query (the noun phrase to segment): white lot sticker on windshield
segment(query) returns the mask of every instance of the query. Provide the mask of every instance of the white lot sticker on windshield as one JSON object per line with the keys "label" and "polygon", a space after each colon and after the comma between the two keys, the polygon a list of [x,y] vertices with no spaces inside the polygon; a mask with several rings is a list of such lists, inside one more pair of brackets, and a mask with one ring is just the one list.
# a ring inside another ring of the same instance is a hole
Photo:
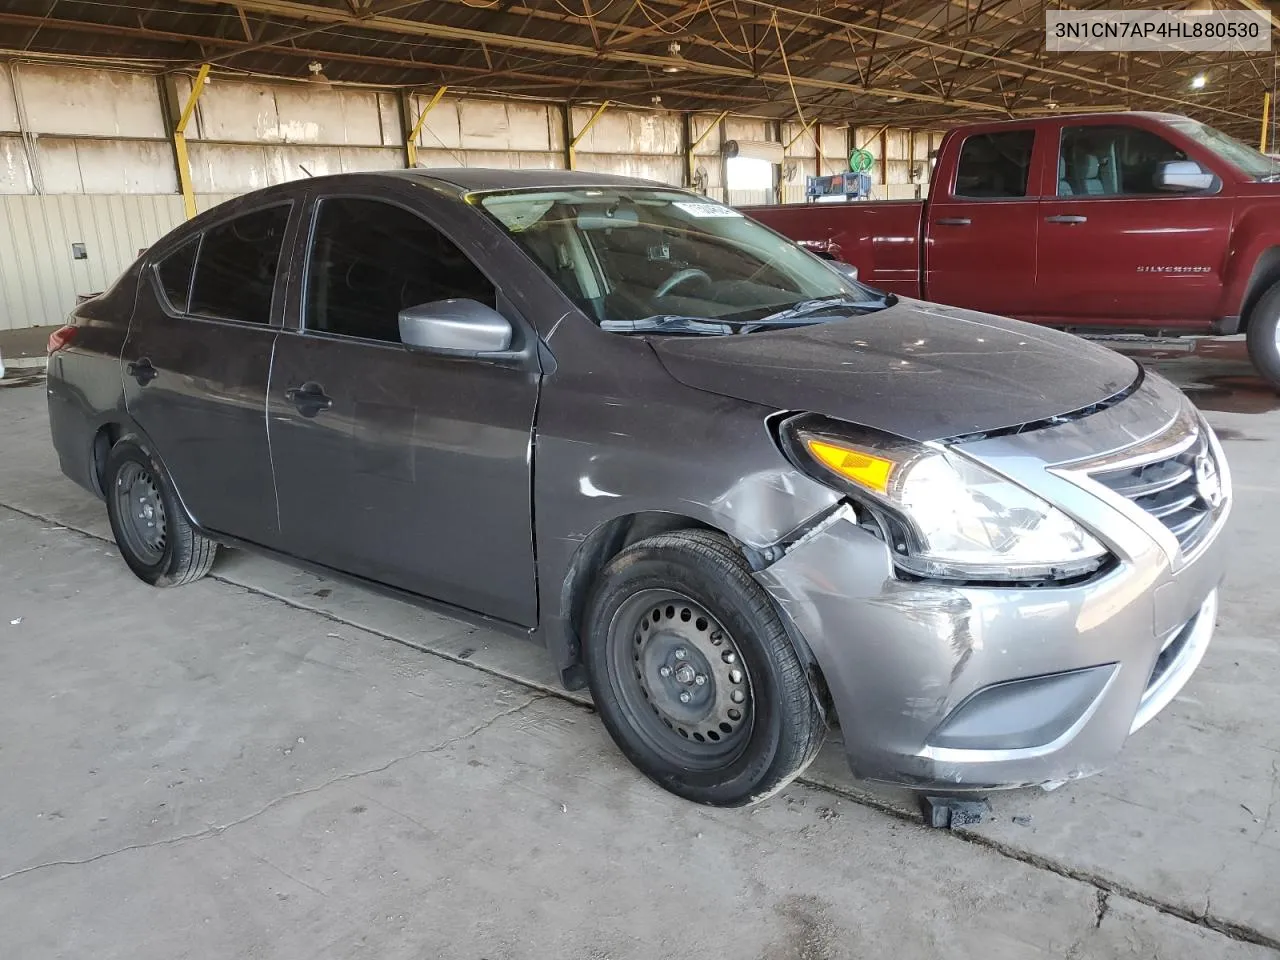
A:
{"label": "white lot sticker on windshield", "polygon": [[726,206],[712,202],[674,201],[672,205],[697,218],[721,218],[732,217],[739,218],[743,216],[740,212]]}

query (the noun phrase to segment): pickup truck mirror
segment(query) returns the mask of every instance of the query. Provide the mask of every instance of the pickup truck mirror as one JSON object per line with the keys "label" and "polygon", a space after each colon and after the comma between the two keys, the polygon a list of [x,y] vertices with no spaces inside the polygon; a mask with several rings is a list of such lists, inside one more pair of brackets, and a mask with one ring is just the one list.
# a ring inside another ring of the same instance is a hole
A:
{"label": "pickup truck mirror", "polygon": [[1195,160],[1175,160],[1160,163],[1155,174],[1155,186],[1162,191],[1177,192],[1191,192],[1212,190],[1218,181],[1215,175],[1203,169]]}
{"label": "pickup truck mirror", "polygon": [[513,324],[494,309],[472,299],[446,299],[408,307],[398,313],[400,341],[409,348],[439,354],[471,356],[510,351],[513,338]]}

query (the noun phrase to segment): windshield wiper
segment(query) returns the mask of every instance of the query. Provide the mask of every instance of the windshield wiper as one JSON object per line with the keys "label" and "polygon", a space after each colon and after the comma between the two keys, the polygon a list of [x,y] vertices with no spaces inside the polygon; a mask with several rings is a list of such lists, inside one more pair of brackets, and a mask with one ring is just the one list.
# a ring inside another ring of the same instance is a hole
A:
{"label": "windshield wiper", "polygon": [[1279,170],[1272,173],[1263,175],[1259,177],[1257,182],[1275,182],[1280,180],[1280,170]]}
{"label": "windshield wiper", "polygon": [[765,326],[780,325],[832,309],[850,309],[859,312],[873,312],[894,306],[899,299],[891,293],[879,298],[864,300],[855,300],[841,295],[797,302],[789,307],[750,323],[748,328],[755,329]]}
{"label": "windshield wiper", "polygon": [[601,321],[599,327],[606,332],[625,333],[656,333],[676,335],[682,334],[716,336],[731,335],[738,332],[736,326],[730,323],[680,315],[657,315],[635,320],[625,320],[607,319]]}

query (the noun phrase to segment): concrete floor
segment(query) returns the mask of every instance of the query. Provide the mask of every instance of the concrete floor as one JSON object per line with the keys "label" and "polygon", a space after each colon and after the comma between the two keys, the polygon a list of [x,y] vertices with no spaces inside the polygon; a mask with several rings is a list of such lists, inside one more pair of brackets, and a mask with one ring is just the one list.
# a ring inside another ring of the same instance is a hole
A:
{"label": "concrete floor", "polygon": [[996,796],[987,822],[950,834],[921,827],[905,795],[869,790],[849,779],[837,749],[828,747],[802,781],[762,806],[730,812],[696,807],[661,792],[630,769],[580,700],[560,695],[539,649],[240,552],[224,552],[211,577],[185,588],[158,592],[135,581],[110,544],[103,505],[60,476],[47,437],[43,390],[37,381],[0,384],[0,847],[0,956],[18,958],[567,958],[739,957],[778,960],[1077,957],[1280,957],[1280,589],[1273,585],[1280,461],[1280,398],[1253,379],[1235,346],[1195,353],[1140,341],[1125,345],[1183,383],[1223,436],[1236,480],[1235,548],[1218,635],[1198,675],[1161,717],[1132,739],[1110,771],[1049,794],[1036,791]]}

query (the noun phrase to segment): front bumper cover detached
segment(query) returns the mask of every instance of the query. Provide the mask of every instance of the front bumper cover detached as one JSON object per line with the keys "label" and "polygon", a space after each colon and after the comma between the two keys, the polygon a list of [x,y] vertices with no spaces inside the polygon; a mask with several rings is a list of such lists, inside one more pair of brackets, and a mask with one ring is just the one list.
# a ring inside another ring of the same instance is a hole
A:
{"label": "front bumper cover detached", "polygon": [[[1217,509],[1211,530],[1188,557],[1137,507],[1096,493],[1041,457],[1013,456],[1018,442],[1002,441],[1008,461],[1045,479],[1043,484],[1029,474],[1014,478],[1044,493],[1106,539],[1118,561],[1104,573],[1084,583],[1061,586],[995,587],[908,581],[897,576],[886,543],[858,523],[854,507],[843,506],[757,576],[823,670],[855,777],[924,789],[982,790],[1057,783],[1093,774],[1112,760],[1129,736],[1165,707],[1188,680],[1204,655],[1214,629],[1226,547],[1220,535],[1230,502]],[[1109,420],[1124,427],[1120,448],[1165,429],[1167,416],[1153,429],[1134,431],[1132,407]],[[1102,413],[1089,427],[1104,447],[1113,438]],[[984,462],[1001,462],[997,441],[982,441]],[[1062,440],[1080,439],[1083,427],[1077,423],[1041,432],[1062,431]],[[1153,406],[1181,410],[1182,397]],[[1164,394],[1168,386],[1155,382],[1150,388]],[[1066,443],[1075,453],[1087,445]]]}

